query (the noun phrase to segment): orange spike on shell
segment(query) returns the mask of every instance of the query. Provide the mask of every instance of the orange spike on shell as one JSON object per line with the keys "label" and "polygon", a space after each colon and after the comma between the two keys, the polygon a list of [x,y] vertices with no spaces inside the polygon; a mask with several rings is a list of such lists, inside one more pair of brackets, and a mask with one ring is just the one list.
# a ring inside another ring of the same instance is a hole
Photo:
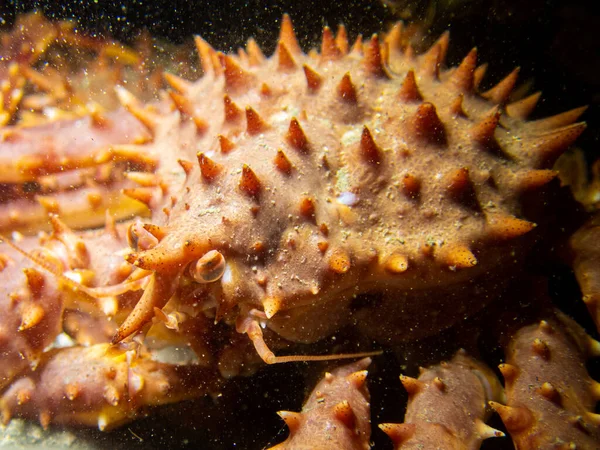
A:
{"label": "orange spike on shell", "polygon": [[445,127],[439,118],[435,106],[431,103],[427,102],[420,105],[412,119],[414,133],[417,138],[423,141],[438,144],[445,144],[446,138]]}
{"label": "orange spike on shell", "polygon": [[246,117],[247,127],[246,129],[249,135],[255,135],[259,134],[264,131],[268,128],[268,126],[257,112],[251,107],[246,107]]}
{"label": "orange spike on shell", "polygon": [[450,82],[458,91],[469,95],[474,89],[474,73],[476,68],[477,56],[477,51],[474,47],[450,76]]}
{"label": "orange spike on shell", "polygon": [[322,37],[321,52],[321,62],[331,61],[335,61],[339,59],[343,56],[341,52],[336,43],[335,39],[331,30],[329,27],[325,26],[323,29]]}
{"label": "orange spike on shell", "polygon": [[495,86],[480,95],[492,102],[498,104],[504,104],[508,100],[513,89],[516,84],[520,68],[517,67],[508,75]]}
{"label": "orange spike on shell", "polygon": [[352,104],[357,104],[358,100],[356,88],[352,82],[351,78],[349,73],[346,73],[338,85],[338,92],[340,99],[347,103]]}
{"label": "orange spike on shell", "polygon": [[292,54],[298,54],[303,53],[299,45],[294,31],[292,22],[288,14],[284,14],[282,19],[280,32],[279,37],[279,42],[283,43]]}
{"label": "orange spike on shell", "polygon": [[349,50],[349,46],[346,28],[343,24],[339,24],[335,39],[336,44],[343,56],[347,54]]}
{"label": "orange spike on shell", "polygon": [[290,123],[286,137],[289,144],[295,149],[306,153],[309,149],[309,145],[308,140],[297,119],[295,117],[291,119]]}
{"label": "orange spike on shell", "polygon": [[487,235],[489,238],[503,240],[517,238],[531,231],[536,226],[534,223],[511,216],[505,215],[497,214],[488,217],[487,226]]}
{"label": "orange spike on shell", "polygon": [[222,53],[218,53],[219,61],[223,70],[223,74],[225,79],[226,90],[234,92],[243,91],[251,87],[253,80],[252,75],[244,70],[231,56]]}
{"label": "orange spike on shell", "polygon": [[526,125],[529,131],[539,133],[553,130],[573,124],[587,109],[587,106],[583,106],[552,116],[530,122]]}
{"label": "orange spike on shell", "polygon": [[378,78],[383,78],[388,76],[383,64],[380,44],[378,36],[374,34],[366,47],[364,57],[364,64],[366,72],[371,75]]}
{"label": "orange spike on shell", "polygon": [[414,71],[412,69],[408,71],[403,83],[402,84],[398,94],[400,99],[405,102],[419,102],[423,100],[422,94],[420,92],[416,82],[415,75]]}
{"label": "orange spike on shell", "polygon": [[308,90],[310,92],[317,92],[322,84],[322,77],[309,66],[305,64],[303,68],[305,74]]}
{"label": "orange spike on shell", "polygon": [[200,152],[197,155],[199,165],[201,174],[204,180],[210,182],[214,180],[222,170],[221,166],[217,164],[204,153]]}
{"label": "orange spike on shell", "polygon": [[217,136],[219,143],[221,153],[226,154],[230,152],[235,148],[235,144],[225,136],[223,135],[219,135]]}
{"label": "orange spike on shell", "polygon": [[292,167],[291,163],[283,151],[279,148],[275,157],[274,162],[275,165],[279,171],[288,175],[291,173]]}
{"label": "orange spike on shell", "polygon": [[494,141],[494,134],[500,120],[501,112],[499,108],[495,107],[480,121],[472,127],[470,132],[473,140],[483,146],[490,146]]}
{"label": "orange spike on shell", "polygon": [[375,142],[369,129],[365,126],[362,132],[360,144],[360,150],[363,160],[371,164],[380,164],[382,157],[382,153],[381,151]]}
{"label": "orange spike on shell", "polygon": [[541,92],[537,92],[526,97],[520,100],[510,103],[506,107],[506,111],[509,116],[515,118],[524,120],[532,113],[539,100],[541,96]]}
{"label": "orange spike on shell", "polygon": [[278,70],[283,72],[287,72],[292,71],[296,68],[296,64],[292,56],[287,48],[284,43],[279,43],[277,48],[278,62]]}
{"label": "orange spike on shell", "polygon": [[236,105],[228,95],[224,95],[224,118],[226,122],[234,123],[241,118],[243,114],[241,109]]}
{"label": "orange spike on shell", "polygon": [[540,161],[541,165],[546,166],[551,165],[564,151],[568,149],[583,132],[587,126],[585,122],[581,122],[551,131],[542,134],[531,139],[528,143],[535,153]]}
{"label": "orange spike on shell", "polygon": [[241,179],[240,177],[239,186],[242,191],[249,196],[254,197],[258,196],[261,190],[261,183],[259,179],[249,166],[244,164],[242,170]]}

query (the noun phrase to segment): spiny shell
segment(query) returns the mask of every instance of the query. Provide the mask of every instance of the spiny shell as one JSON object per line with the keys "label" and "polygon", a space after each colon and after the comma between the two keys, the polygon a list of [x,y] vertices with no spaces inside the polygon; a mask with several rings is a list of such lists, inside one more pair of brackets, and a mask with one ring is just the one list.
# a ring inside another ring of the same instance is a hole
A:
{"label": "spiny shell", "polygon": [[[503,104],[513,83],[514,73],[484,98],[476,93],[476,50],[471,51],[457,68],[445,70],[443,60],[448,43],[447,33],[422,57],[402,54],[395,43],[374,37],[365,44],[357,43],[350,52],[332,40],[331,31],[324,29],[322,54],[300,52],[286,17],[277,52],[270,59],[237,57],[218,53],[203,41],[197,41],[206,75],[186,88],[185,99],[208,127],[201,130],[175,107],[169,115],[161,106],[161,121],[132,110],[150,128],[154,140],[139,149],[149,154],[181,153],[197,148],[201,153],[199,168],[187,170],[181,190],[172,187],[170,204],[154,208],[152,222],[165,227],[166,234],[156,247],[131,255],[130,261],[142,268],[170,274],[214,249],[226,258],[229,274],[209,287],[218,299],[217,317],[223,317],[239,303],[260,308],[278,298],[276,311],[269,307],[269,326],[291,340],[312,341],[327,335],[349,319],[348,305],[355,293],[392,288],[401,293],[417,292],[412,298],[388,303],[377,314],[407,320],[400,312],[408,303],[424,300],[418,292],[434,293],[450,289],[449,302],[429,295],[431,309],[445,312],[422,333],[433,332],[481,305],[468,304],[468,280],[485,277],[490,280],[517,267],[521,236],[535,228],[521,209],[520,198],[524,191],[538,187],[536,173],[550,164],[584,130],[585,124],[572,124],[577,114],[543,128],[520,119],[518,113],[503,114]],[[297,314],[276,315],[279,310],[295,310]],[[394,261],[402,261],[402,270],[394,270]],[[324,311],[335,311],[332,319]]]}

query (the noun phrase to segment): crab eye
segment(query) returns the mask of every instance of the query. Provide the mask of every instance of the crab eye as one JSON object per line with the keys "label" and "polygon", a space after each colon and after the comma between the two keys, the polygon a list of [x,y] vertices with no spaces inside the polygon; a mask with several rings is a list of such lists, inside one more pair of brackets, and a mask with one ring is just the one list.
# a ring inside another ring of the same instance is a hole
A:
{"label": "crab eye", "polygon": [[127,238],[128,245],[133,249],[137,251],[142,250],[148,250],[155,247],[158,243],[158,240],[155,236],[145,229],[141,221],[137,220],[129,226],[126,234]]}
{"label": "crab eye", "polygon": [[225,259],[221,253],[215,250],[211,250],[196,262],[190,265],[189,271],[192,278],[199,283],[211,283],[221,278],[225,272],[226,264]]}

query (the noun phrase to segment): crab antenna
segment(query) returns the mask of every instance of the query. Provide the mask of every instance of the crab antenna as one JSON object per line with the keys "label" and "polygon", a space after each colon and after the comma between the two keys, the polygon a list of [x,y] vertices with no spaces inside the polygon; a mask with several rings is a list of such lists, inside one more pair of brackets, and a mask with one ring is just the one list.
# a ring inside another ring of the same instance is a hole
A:
{"label": "crab antenna", "polygon": [[257,320],[250,317],[246,317],[238,321],[236,328],[241,333],[246,333],[251,340],[258,354],[266,364],[273,364],[294,362],[325,361],[360,358],[381,355],[383,351],[377,351],[354,353],[348,353],[333,355],[299,355],[277,356],[270,350],[264,340],[261,327]]}
{"label": "crab antenna", "polygon": [[70,288],[80,292],[96,300],[109,296],[113,296],[122,294],[126,292],[138,290],[143,288],[146,281],[144,277],[133,281],[125,282],[116,285],[96,288],[90,288],[79,283],[64,275],[42,259],[36,256],[31,254],[0,233],[0,242],[4,242],[10,247],[40,267],[47,271],[61,281]]}
{"label": "crab antenna", "polygon": [[82,292],[94,298],[95,298],[88,290],[88,288],[62,274],[44,260],[36,256],[29,253],[0,233],[0,242],[3,241],[10,247],[34,263],[50,273],[71,288]]}

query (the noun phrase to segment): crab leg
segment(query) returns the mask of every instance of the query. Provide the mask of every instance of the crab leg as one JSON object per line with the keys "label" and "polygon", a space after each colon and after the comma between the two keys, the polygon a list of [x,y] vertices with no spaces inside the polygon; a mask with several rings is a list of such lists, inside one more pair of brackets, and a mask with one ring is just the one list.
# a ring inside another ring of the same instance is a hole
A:
{"label": "crab leg", "polygon": [[131,183],[124,181],[112,183],[108,186],[102,185],[86,186],[76,190],[59,192],[48,195],[36,195],[32,198],[20,198],[16,200],[0,203],[0,231],[19,231],[25,234],[30,234],[34,231],[50,231],[47,219],[48,213],[59,213],[64,221],[71,227],[75,229],[89,229],[104,225],[105,214],[106,210],[119,219],[136,214],[144,214],[147,209],[143,204],[122,194],[121,188],[130,187]]}
{"label": "crab leg", "polygon": [[87,348],[75,347],[47,352],[37,369],[24,375],[13,383],[0,399],[0,410],[5,424],[14,416],[39,420],[43,427],[47,427],[50,423],[95,426],[102,430],[109,429],[134,419],[138,416],[142,407],[176,402],[206,394],[212,388],[216,387],[218,379],[217,371],[195,367],[176,366],[152,361],[144,354],[134,357],[131,350],[125,354],[111,348],[109,344],[99,344]]}
{"label": "crab leg", "polygon": [[148,71],[154,64],[148,46],[141,42],[138,48],[132,49],[110,39],[86,35],[75,29],[75,24],[67,21],[47,21],[39,12],[19,16],[12,30],[6,33],[0,32],[0,52],[3,56],[0,66],[0,80],[4,81],[0,87],[0,124],[13,123],[28,124],[51,121],[65,117],[74,117],[94,111],[98,103],[110,109],[114,108],[116,101],[107,86],[128,81],[149,97],[159,88],[155,81],[157,77]]}
{"label": "crab leg", "polygon": [[600,356],[600,343],[590,338],[578,324],[558,311],[555,316],[523,328],[517,332],[507,349],[507,363],[501,365],[500,369],[505,379],[507,402],[506,406],[496,402],[489,403],[499,413],[518,450],[561,448],[594,449],[600,446],[600,416],[592,412],[600,395],[600,384],[591,379],[585,367],[586,358]]}
{"label": "crab leg", "polygon": [[583,294],[583,299],[594,321],[598,330],[600,331],[600,229],[600,215],[598,214],[573,235],[570,241],[571,247],[575,253],[575,257],[573,265],[574,271]]}
{"label": "crab leg", "polygon": [[[89,334],[73,326],[73,317],[69,312],[90,318],[98,329],[112,324],[109,316],[129,310],[129,302],[137,300],[137,295],[128,293],[146,281],[142,278],[123,282],[133,272],[133,267],[124,261],[119,253],[125,244],[119,229],[90,232],[79,235],[72,231],[56,217],[51,217],[52,234],[38,238],[26,237],[12,241],[5,239],[0,248],[0,305],[2,312],[0,319],[0,352],[3,356],[4,363],[0,368],[0,388],[4,387],[30,364],[34,368],[43,356],[45,349],[51,346],[63,329],[63,321],[69,317],[71,337]],[[116,296],[128,292],[124,298]]]}
{"label": "crab leg", "polygon": [[0,183],[20,183],[34,180],[39,176],[76,168],[88,167],[97,165],[98,161],[109,146],[114,146],[133,143],[137,140],[147,140],[147,134],[142,126],[123,110],[107,113],[103,124],[98,124],[91,115],[74,120],[66,120],[48,123],[32,127],[11,126],[2,128],[0,133]]}
{"label": "crab leg", "polygon": [[278,413],[286,423],[290,432],[289,437],[282,443],[271,448],[274,450],[309,449],[322,450],[335,448],[346,449],[368,449],[371,435],[369,395],[366,384],[367,368],[371,361],[369,357],[338,368],[330,373],[326,373],[324,378],[315,387],[300,413],[284,411]]}
{"label": "crab leg", "polygon": [[448,362],[422,370],[418,379],[401,376],[401,381],[410,396],[404,424],[385,423],[379,426],[393,440],[395,449],[445,448],[479,449],[483,440],[492,437],[504,436],[503,433],[486,425],[485,421],[490,412],[486,408],[488,400],[499,400],[502,396],[502,387],[490,368],[468,356],[462,349]]}
{"label": "crab leg", "polygon": [[[36,365],[45,347],[52,343],[61,330],[61,320],[64,308],[63,298],[56,279],[39,270],[27,267],[27,259],[4,244],[0,244],[0,311],[0,352],[4,361],[0,367],[0,389],[9,384],[14,377],[27,368],[29,364]],[[35,245],[34,238],[21,242],[22,247],[30,248]]]}
{"label": "crab leg", "polygon": [[[147,140],[147,134],[140,124],[122,110],[101,115],[93,114],[73,120],[63,120],[30,127],[8,126],[0,129],[0,230],[20,230],[27,232],[44,228],[47,224],[46,218],[49,213],[58,214],[73,228],[90,228],[104,224],[104,214],[107,209],[120,218],[145,212],[145,206],[136,199],[127,198],[121,190],[135,188],[139,181],[146,181],[156,167],[156,162],[148,155],[141,159],[141,150],[124,155],[120,150],[126,144],[137,149],[132,143]],[[127,171],[140,170],[146,177],[137,176],[126,180]]]}

